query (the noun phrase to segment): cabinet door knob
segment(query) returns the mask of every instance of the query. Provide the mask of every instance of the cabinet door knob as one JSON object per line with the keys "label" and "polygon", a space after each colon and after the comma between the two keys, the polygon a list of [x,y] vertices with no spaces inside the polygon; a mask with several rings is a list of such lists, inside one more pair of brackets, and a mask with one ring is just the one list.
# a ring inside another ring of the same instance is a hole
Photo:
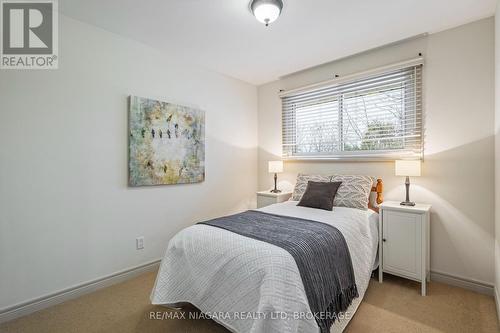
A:
{"label": "cabinet door knob", "polygon": [[381,239],[384,241],[382,242],[386,242],[386,239],[385,238]]}

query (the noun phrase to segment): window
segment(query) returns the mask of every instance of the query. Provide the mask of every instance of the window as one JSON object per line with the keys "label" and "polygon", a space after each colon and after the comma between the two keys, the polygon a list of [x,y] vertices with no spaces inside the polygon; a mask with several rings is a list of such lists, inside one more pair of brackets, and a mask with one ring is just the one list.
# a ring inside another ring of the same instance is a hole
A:
{"label": "window", "polygon": [[393,70],[340,83],[332,84],[311,90],[290,93],[282,96],[283,116],[282,122],[283,146],[283,157],[291,159],[323,158],[342,159],[377,159],[409,157],[421,157],[423,146],[422,123],[422,64]]}

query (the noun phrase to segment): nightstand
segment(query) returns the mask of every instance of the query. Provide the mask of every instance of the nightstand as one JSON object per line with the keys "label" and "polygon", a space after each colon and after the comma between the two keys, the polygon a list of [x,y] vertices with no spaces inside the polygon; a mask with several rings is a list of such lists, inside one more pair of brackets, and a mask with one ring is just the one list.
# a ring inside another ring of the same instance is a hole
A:
{"label": "nightstand", "polygon": [[286,201],[292,196],[292,192],[287,192],[273,193],[268,190],[269,191],[263,191],[257,192],[257,208],[261,208],[272,204],[279,203]]}
{"label": "nightstand", "polygon": [[383,271],[388,273],[420,282],[422,296],[426,296],[426,283],[429,279],[430,263],[430,248],[429,243],[430,221],[430,212],[431,206],[424,204],[417,204],[414,206],[401,206],[399,202],[388,201],[380,204],[379,225],[379,282],[383,283]]}

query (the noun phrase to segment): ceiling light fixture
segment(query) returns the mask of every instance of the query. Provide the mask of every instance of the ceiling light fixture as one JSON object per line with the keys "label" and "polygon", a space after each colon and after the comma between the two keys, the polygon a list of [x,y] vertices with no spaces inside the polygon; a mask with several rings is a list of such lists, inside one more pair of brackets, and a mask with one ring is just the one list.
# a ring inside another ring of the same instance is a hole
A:
{"label": "ceiling light fixture", "polygon": [[250,8],[257,20],[263,23],[267,26],[271,23],[275,21],[280,15],[283,8],[283,0],[252,0],[250,3]]}

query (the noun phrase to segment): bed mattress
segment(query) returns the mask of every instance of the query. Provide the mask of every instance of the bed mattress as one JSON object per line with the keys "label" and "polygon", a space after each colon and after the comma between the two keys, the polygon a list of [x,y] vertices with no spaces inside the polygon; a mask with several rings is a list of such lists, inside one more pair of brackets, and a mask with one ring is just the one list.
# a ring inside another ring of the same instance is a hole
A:
{"label": "bed mattress", "polygon": [[[182,230],[170,241],[161,265],[151,296],[151,303],[170,306],[190,303],[233,332],[320,332],[314,317],[311,313],[300,274],[292,255],[280,247],[240,235],[226,230],[205,225],[194,225]],[[258,209],[263,212],[312,220],[330,224],[341,231],[349,248],[359,295],[344,314],[332,325],[331,332],[342,332],[357,309],[366,291],[372,271],[377,264],[378,228],[378,214],[374,212],[342,207],[334,207],[333,211],[329,211],[297,206],[297,202],[290,201]]]}

